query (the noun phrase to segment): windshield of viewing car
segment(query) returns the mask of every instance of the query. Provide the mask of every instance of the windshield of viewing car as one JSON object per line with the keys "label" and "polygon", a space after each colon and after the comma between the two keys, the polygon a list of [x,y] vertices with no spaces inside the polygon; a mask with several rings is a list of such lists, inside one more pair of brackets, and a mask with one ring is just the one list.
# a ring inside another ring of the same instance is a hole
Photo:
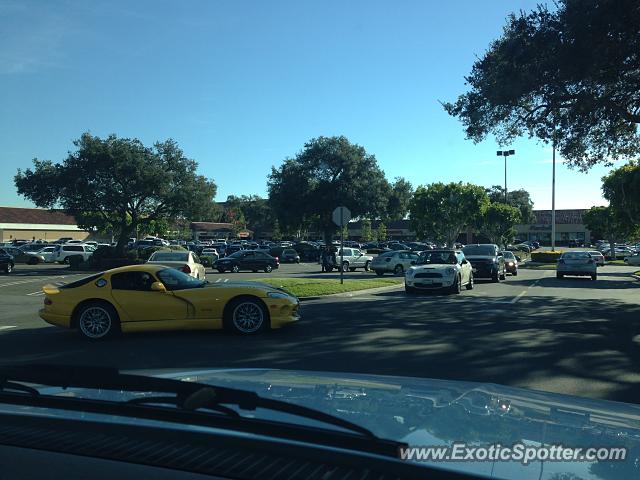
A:
{"label": "windshield of viewing car", "polygon": [[496,252],[495,247],[488,245],[470,245],[463,248],[463,252],[465,256],[494,256]]}
{"label": "windshield of viewing car", "polygon": [[156,252],[151,256],[150,261],[174,261],[187,262],[189,258],[189,253],[165,252]]}
{"label": "windshield of viewing car", "polygon": [[201,287],[205,282],[202,281],[175,269],[165,269],[157,272],[157,276],[159,279],[165,286],[169,290],[178,290]]}
{"label": "windshield of viewing car", "polygon": [[451,251],[431,251],[421,253],[418,259],[417,263],[418,265],[427,264],[457,264],[457,259],[455,253]]}

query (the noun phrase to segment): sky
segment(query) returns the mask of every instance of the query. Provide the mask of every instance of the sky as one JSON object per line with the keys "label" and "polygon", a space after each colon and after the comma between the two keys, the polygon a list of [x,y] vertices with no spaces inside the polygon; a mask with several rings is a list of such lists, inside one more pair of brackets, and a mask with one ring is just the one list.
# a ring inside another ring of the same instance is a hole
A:
{"label": "sky", "polygon": [[[477,145],[465,138],[461,122],[447,115],[439,101],[452,101],[466,90],[464,79],[476,58],[500,35],[509,12],[534,9],[538,0],[459,0],[455,2],[428,0],[289,0],[89,1],[79,0],[0,0],[0,206],[33,206],[17,194],[12,180],[17,170],[31,167],[33,158],[62,162],[83,132],[140,139],[145,145],[173,137],[188,156],[199,163],[199,172],[217,182],[219,202],[229,195],[257,194],[265,197],[267,175],[287,158],[295,156],[309,139],[320,136],[343,135],[375,156],[389,179],[404,176],[415,186],[437,182],[462,181],[487,186],[504,183],[504,159],[496,157],[497,144],[490,138]],[[536,209],[551,209],[551,147],[523,138],[508,147],[517,151],[508,161],[508,190],[523,188],[531,193]],[[598,165],[586,174],[565,167],[558,158],[556,181],[556,208],[585,208],[606,203],[601,194],[601,178],[609,169]]]}

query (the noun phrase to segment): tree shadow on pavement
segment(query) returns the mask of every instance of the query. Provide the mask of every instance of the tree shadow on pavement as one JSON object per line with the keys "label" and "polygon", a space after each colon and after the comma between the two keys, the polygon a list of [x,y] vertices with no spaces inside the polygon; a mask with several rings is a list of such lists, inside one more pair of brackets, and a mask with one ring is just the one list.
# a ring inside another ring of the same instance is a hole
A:
{"label": "tree shadow on pavement", "polygon": [[592,299],[580,300],[529,294],[513,305],[508,302],[514,297],[485,297],[433,295],[412,296],[397,291],[373,294],[368,298],[306,304],[302,306],[303,319],[297,324],[259,336],[241,337],[219,332],[172,332],[128,335],[103,342],[86,342],[77,335],[50,327],[9,331],[0,335],[0,363],[59,363],[114,366],[122,369],[271,368],[363,373],[438,378],[496,383],[638,403],[640,398],[640,306],[613,300]]}
{"label": "tree shadow on pavement", "polygon": [[[587,276],[567,276],[562,279],[554,277],[544,277],[539,280],[536,285],[540,287],[555,288],[553,289],[564,288],[575,288],[599,290],[639,288],[640,284],[629,275],[625,275],[628,277],[628,281],[614,280],[607,280],[605,275],[598,273],[598,278],[595,282]],[[521,285],[524,287],[528,287],[532,285],[531,279],[525,280],[518,280],[509,278],[505,283],[509,285]]]}

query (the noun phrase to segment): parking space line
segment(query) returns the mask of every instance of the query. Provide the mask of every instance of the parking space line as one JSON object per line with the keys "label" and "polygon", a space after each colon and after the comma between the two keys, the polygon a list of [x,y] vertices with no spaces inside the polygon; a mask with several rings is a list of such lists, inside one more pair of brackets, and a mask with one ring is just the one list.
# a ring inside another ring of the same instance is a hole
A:
{"label": "parking space line", "polygon": [[527,294],[527,291],[525,290],[523,291],[515,297],[509,301],[510,304],[514,304],[523,296]]}
{"label": "parking space line", "polygon": [[54,276],[52,277],[39,278],[28,280],[16,281],[8,283],[4,283],[0,284],[0,288],[10,286],[20,285],[29,283],[40,282],[46,282],[48,278],[50,280],[51,280],[59,278],[65,278],[65,276]]}
{"label": "parking space line", "polygon": [[17,326],[5,325],[7,326],[0,326],[0,330],[7,330],[13,328],[17,328]]}
{"label": "parking space line", "polygon": [[34,292],[26,294],[28,296],[35,296],[44,295],[44,292],[41,290],[39,290]]}

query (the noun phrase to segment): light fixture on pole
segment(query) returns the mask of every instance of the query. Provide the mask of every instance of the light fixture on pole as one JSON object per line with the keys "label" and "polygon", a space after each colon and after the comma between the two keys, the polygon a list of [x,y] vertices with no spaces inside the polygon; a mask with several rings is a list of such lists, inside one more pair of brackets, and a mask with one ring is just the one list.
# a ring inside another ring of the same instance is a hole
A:
{"label": "light fixture on pole", "polygon": [[515,155],[515,150],[506,150],[502,151],[497,151],[497,156],[503,156],[504,158],[504,189],[505,205],[507,202],[507,157],[513,155]]}

